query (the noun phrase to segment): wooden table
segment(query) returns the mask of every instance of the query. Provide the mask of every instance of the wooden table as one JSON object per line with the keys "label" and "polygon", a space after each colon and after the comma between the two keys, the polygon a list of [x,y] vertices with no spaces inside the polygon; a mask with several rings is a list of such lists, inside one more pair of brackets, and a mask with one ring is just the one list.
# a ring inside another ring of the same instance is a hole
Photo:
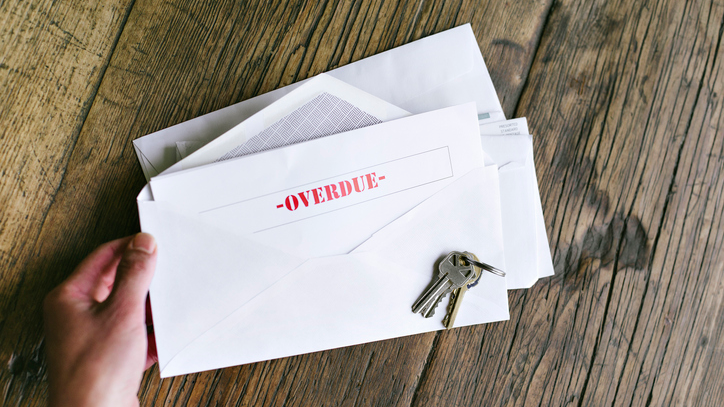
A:
{"label": "wooden table", "polygon": [[556,275],[538,282],[532,289],[510,292],[511,321],[420,335],[163,380],[155,367],[146,373],[139,393],[142,406],[223,405],[293,406],[604,405],[721,405],[724,394],[724,229],[723,4],[719,2],[587,0],[485,1],[255,1],[111,0],[97,1],[0,1],[0,360],[0,405],[44,405],[46,394],[40,301],[96,244],[139,231],[134,197],[145,182],[130,143],[135,138],[382,51],[470,21],[508,117],[526,116],[535,137],[535,160]]}

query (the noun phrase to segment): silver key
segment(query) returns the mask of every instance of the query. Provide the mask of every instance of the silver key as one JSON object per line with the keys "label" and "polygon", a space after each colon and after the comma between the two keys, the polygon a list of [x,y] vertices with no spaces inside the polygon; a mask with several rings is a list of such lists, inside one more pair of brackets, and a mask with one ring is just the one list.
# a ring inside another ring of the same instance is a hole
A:
{"label": "silver key", "polygon": [[456,289],[463,286],[476,277],[472,264],[462,261],[461,257],[466,253],[454,251],[448,254],[440,263],[436,282],[428,289],[421,296],[412,306],[413,312],[420,313],[427,318],[432,317],[438,304],[447,294]]}

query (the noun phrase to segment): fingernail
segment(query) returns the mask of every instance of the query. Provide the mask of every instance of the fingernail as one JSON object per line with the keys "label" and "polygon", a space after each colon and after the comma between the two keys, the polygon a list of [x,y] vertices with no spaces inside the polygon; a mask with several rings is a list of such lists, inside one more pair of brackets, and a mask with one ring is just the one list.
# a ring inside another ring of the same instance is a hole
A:
{"label": "fingernail", "polygon": [[133,239],[131,243],[131,248],[135,250],[139,250],[144,252],[150,254],[154,253],[156,249],[156,244],[155,240],[151,234],[145,233],[138,233]]}

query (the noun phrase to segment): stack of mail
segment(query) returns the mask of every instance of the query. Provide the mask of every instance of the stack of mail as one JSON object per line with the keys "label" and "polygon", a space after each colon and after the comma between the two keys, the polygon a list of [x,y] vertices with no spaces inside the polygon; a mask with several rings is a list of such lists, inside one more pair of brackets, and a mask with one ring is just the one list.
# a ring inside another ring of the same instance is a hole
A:
{"label": "stack of mail", "polygon": [[161,376],[165,377],[438,330],[447,307],[443,303],[431,319],[412,313],[411,306],[434,278],[436,262],[450,251],[469,251],[482,261],[505,271],[505,278],[484,272],[478,285],[467,293],[454,325],[461,326],[509,320],[507,290],[528,287],[553,272],[533,160],[533,147],[525,119],[506,120],[469,24],[388,51],[135,140],[134,146],[148,183],[137,199],[142,230],[156,236],[159,249],[157,268],[150,291]]}

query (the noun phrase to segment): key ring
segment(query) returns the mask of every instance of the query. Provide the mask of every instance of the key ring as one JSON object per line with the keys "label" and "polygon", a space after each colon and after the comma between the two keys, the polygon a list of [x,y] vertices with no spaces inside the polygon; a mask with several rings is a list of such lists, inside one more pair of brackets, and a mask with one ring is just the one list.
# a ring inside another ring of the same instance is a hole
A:
{"label": "key ring", "polygon": [[472,265],[480,268],[493,274],[501,277],[505,277],[506,273],[496,268],[485,263],[479,262],[466,256],[461,256],[463,259]]}

